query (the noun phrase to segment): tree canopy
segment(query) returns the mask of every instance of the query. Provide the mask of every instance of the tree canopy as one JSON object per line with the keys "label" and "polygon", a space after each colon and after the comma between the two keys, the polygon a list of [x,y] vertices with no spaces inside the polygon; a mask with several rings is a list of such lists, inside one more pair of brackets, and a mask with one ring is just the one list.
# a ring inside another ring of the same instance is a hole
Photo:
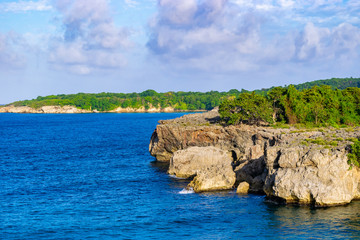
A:
{"label": "tree canopy", "polygon": [[[267,99],[271,99],[271,104],[274,111],[272,116],[274,121],[285,121],[291,123],[301,122],[314,120],[317,123],[322,123],[324,118],[331,116],[331,121],[349,123],[354,122],[355,116],[357,114],[355,105],[359,102],[359,98],[357,90],[360,85],[360,78],[335,78],[327,80],[320,80],[287,87],[274,87],[267,89],[255,90],[256,97],[253,99],[247,98],[252,94],[244,89],[238,90],[233,88],[227,92],[210,91],[205,93],[201,92],[175,92],[171,91],[163,93],[159,93],[154,90],[149,89],[140,93],[88,93],[68,94],[50,95],[44,97],[40,96],[35,99],[15,102],[11,104],[18,106],[27,106],[35,108],[52,105],[58,106],[71,105],[82,109],[104,111],[109,111],[118,107],[127,108],[138,108],[143,107],[146,109],[153,107],[159,108],[172,107],[176,110],[184,110],[188,111],[197,110],[209,110],[220,105],[224,101],[228,102],[228,99],[235,99],[240,96],[241,100],[255,105],[264,100],[256,95],[260,95]],[[244,105],[238,114],[242,115],[243,121],[254,122],[267,120],[269,116],[244,116],[249,112]],[[315,102],[320,102],[310,106],[306,102]],[[331,108],[331,114],[330,114],[323,109]],[[234,120],[227,120],[237,122],[241,121],[233,116]],[[265,109],[259,109],[259,111],[266,113]],[[320,87],[323,85],[329,85],[330,87]],[[348,89],[344,92],[339,90]],[[336,94],[331,91],[338,91]],[[315,90],[314,86],[319,86]]]}
{"label": "tree canopy", "polygon": [[[246,93],[242,93],[235,99],[229,99],[223,102],[220,106],[220,114],[224,122],[228,124],[236,124],[242,122],[255,123],[257,124],[262,121],[266,121],[267,123],[278,122],[293,124],[304,124],[325,125],[338,126],[343,124],[348,125],[356,125],[360,124],[360,88],[354,87],[350,87],[343,90],[336,89],[334,90],[328,85],[314,86],[310,89],[298,90],[292,85],[286,88],[277,87],[272,89],[264,96],[253,92],[252,94]],[[270,116],[274,117],[271,120]]]}

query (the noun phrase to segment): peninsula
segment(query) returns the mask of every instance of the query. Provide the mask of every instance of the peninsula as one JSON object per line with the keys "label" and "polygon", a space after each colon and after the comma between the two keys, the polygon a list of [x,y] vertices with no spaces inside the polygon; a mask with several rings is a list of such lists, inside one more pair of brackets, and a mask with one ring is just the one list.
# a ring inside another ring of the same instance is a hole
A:
{"label": "peninsula", "polygon": [[360,88],[333,89],[329,86],[317,86],[299,91],[293,85],[286,88],[273,88],[265,96],[254,93],[241,93],[238,97],[224,100],[219,107],[207,113],[187,115],[174,120],[160,121],[151,138],[149,152],[159,161],[170,163],[168,173],[179,177],[192,179],[187,189],[192,189],[196,192],[231,189],[236,188],[239,193],[253,192],[266,194],[268,198],[285,203],[308,204],[319,206],[343,205],[360,198]]}
{"label": "peninsula", "polygon": [[187,187],[197,192],[232,189],[237,188],[242,193],[252,192],[265,194],[271,199],[285,203],[306,204],[318,206],[327,206],[347,204],[353,200],[360,199],[360,171],[358,167],[351,167],[348,162],[349,146],[355,142],[360,136],[360,128],[330,128],[298,129],[294,127],[286,128],[277,128],[266,126],[253,126],[245,124],[223,126],[219,124],[220,118],[217,108],[209,112],[191,114],[172,120],[161,121],[152,135],[149,147],[150,152],[158,161],[170,163],[168,173],[183,178],[188,178],[192,181]]}

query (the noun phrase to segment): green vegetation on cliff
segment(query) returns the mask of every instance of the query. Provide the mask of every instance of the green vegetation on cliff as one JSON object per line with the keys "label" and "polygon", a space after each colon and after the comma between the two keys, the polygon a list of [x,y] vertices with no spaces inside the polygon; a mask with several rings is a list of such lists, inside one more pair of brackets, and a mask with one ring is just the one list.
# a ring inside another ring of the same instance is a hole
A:
{"label": "green vegetation on cliff", "polygon": [[198,92],[174,92],[158,93],[153,90],[147,90],[140,93],[130,93],[126,94],[122,93],[107,93],[91,94],[83,93],[64,95],[66,94],[56,95],[52,95],[44,97],[39,97],[35,99],[15,102],[12,104],[15,106],[28,106],[34,108],[38,108],[44,106],[49,106],[53,105],[57,106],[72,105],[82,109],[104,111],[112,110],[118,107],[126,108],[128,107],[137,109],[141,107],[148,109],[152,106],[158,108],[172,107],[177,110],[209,110],[219,105],[221,100],[228,97],[239,95],[239,91],[235,90],[231,90],[228,92],[224,92],[212,91],[204,93]]}
{"label": "green vegetation on cliff", "polygon": [[[81,109],[104,111],[109,111],[118,107],[127,108],[138,108],[143,107],[148,110],[151,106],[158,108],[172,107],[176,110],[209,110],[219,105],[224,100],[238,97],[241,94],[249,93],[249,91],[243,89],[240,91],[233,89],[227,92],[212,91],[203,93],[201,92],[173,92],[159,93],[153,90],[149,90],[139,93],[107,93],[91,94],[87,93],[51,95],[44,97],[39,96],[38,98],[32,100],[18,101],[11,104],[15,106],[28,106],[34,108],[38,108],[44,106],[59,106],[70,105],[75,106]],[[319,85],[330,85],[332,89],[344,89],[348,87],[360,87],[360,78],[346,78],[344,79],[334,78],[327,80],[321,80],[294,85],[294,88],[298,90],[307,89]],[[287,88],[274,87],[269,89],[254,90],[255,93],[264,96],[268,96],[273,95],[274,104],[278,107],[279,103],[277,99],[280,95],[277,91],[282,91]],[[264,116],[261,112],[262,116],[248,116],[250,122],[255,119],[267,120],[268,116]],[[279,107],[277,117],[282,117]],[[260,97],[255,101],[263,101]],[[241,114],[246,114],[246,111]],[[248,99],[247,101],[252,101]]]}
{"label": "green vegetation on cliff", "polygon": [[[293,85],[295,89],[300,90],[309,89],[315,86],[320,86],[325,85],[330,86],[333,90],[338,89],[342,90],[347,88],[350,87],[356,87],[360,88],[360,78],[355,78],[349,77],[351,78],[335,78],[323,80],[318,80],[295,85]],[[256,90],[254,92],[261,95],[265,95],[274,88],[276,88],[277,87],[273,87],[271,88]]]}
{"label": "green vegetation on cliff", "polygon": [[351,146],[351,153],[348,154],[348,162],[350,166],[353,166],[360,167],[360,140],[357,139]]}
{"label": "green vegetation on cliff", "polygon": [[226,122],[228,124],[237,124],[241,122],[245,122],[249,124],[256,124],[260,122],[272,122],[272,113],[273,111],[271,103],[264,96],[256,94],[254,93],[242,93],[235,99],[226,99],[220,106],[219,112],[221,116]]}
{"label": "green vegetation on cliff", "polygon": [[[245,93],[241,93],[238,98],[225,101],[220,105],[219,112],[223,120],[228,124],[233,124],[241,122],[249,122],[248,116],[259,112],[260,110],[262,115],[254,123],[259,124],[263,121],[270,123],[275,122],[294,124],[303,124],[309,126],[332,126],[336,127],[340,125],[356,125],[360,124],[360,88],[354,87],[350,87],[343,90],[336,89],[334,90],[329,86],[324,85],[320,86],[315,86],[309,89],[297,90],[293,85],[286,88],[279,87],[273,88],[268,92],[266,96],[259,95],[255,93],[251,95],[253,99],[245,102],[242,99],[249,97]],[[268,104],[271,104],[271,110],[268,110]],[[246,116],[242,115],[245,110]]]}

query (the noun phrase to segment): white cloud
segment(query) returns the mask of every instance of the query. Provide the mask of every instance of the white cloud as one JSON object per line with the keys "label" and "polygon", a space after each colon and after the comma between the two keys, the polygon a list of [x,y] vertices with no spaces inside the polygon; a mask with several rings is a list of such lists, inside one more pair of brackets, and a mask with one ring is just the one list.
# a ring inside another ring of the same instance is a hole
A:
{"label": "white cloud", "polygon": [[[315,63],[319,66],[329,66],[336,61],[338,57],[356,60],[360,58],[360,28],[355,25],[345,22],[340,13],[350,6],[340,5],[342,1],[336,0],[327,1],[321,0],[304,1],[282,0],[258,0],[250,1],[236,0],[224,1],[220,0],[204,1],[187,0],[181,2],[166,0],[160,0],[158,5],[159,9],[154,21],[150,25],[151,37],[147,46],[154,55],[165,64],[174,68],[193,69],[199,69],[203,71],[237,72],[252,71],[287,64],[295,66],[306,63]],[[314,15],[314,11],[321,11],[320,16]]]}
{"label": "white cloud", "polygon": [[109,4],[108,0],[78,0],[74,1],[64,0],[57,0],[56,5],[57,9],[61,12],[63,22],[65,29],[63,38],[55,40],[52,44],[48,62],[56,69],[67,70],[81,74],[88,74],[94,71],[100,70],[113,69],[123,67],[126,63],[123,53],[126,49],[131,47],[132,43],[128,40],[129,30],[115,26],[114,22],[110,13]]}
{"label": "white cloud", "polygon": [[26,57],[22,54],[19,53],[24,50],[23,48],[23,44],[21,36],[19,36],[13,33],[3,34],[0,33],[0,69],[4,70],[24,68],[26,65]]}
{"label": "white cloud", "polygon": [[52,9],[52,7],[47,0],[42,0],[38,1],[28,1],[10,2],[6,2],[0,3],[0,13],[1,11],[8,12],[17,12],[36,11],[47,11]]}
{"label": "white cloud", "polygon": [[218,1],[214,0],[198,3],[200,2],[190,0],[178,5],[172,1],[165,1],[163,0],[159,2],[160,11],[155,22],[151,27],[152,33],[152,37],[148,43],[149,49],[166,62],[175,62],[179,66],[185,66],[187,62],[192,68],[197,67],[203,70],[233,70],[249,68],[255,68],[253,62],[247,60],[259,51],[259,34],[262,17],[254,12],[240,12],[226,1]]}
{"label": "white cloud", "polygon": [[140,3],[134,0],[124,0],[125,4],[129,7],[133,8],[138,6],[139,4]]}
{"label": "white cloud", "polygon": [[279,3],[282,8],[290,8],[294,6],[295,5],[295,1],[291,0],[279,0]]}
{"label": "white cloud", "polygon": [[316,60],[319,61],[334,60],[345,56],[356,59],[360,57],[360,29],[348,23],[343,23],[331,29],[327,28],[320,28],[309,22],[298,36],[296,43],[297,52],[295,58],[301,61],[312,61]]}

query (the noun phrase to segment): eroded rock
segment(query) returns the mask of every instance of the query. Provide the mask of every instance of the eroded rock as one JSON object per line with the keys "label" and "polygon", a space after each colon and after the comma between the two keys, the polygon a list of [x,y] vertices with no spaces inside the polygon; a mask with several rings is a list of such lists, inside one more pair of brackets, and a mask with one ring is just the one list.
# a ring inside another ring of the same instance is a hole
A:
{"label": "eroded rock", "polygon": [[193,181],[188,185],[193,188],[195,192],[200,192],[204,191],[217,190],[232,189],[236,179],[232,164],[232,158],[228,152],[215,147],[191,147],[184,150],[180,150],[174,153],[174,155],[170,161],[169,174],[173,174],[178,177],[187,178],[194,177]]}
{"label": "eroded rock", "polygon": [[[350,170],[347,162],[346,151],[330,151],[310,148],[305,151],[305,149],[292,149],[294,154],[289,156],[289,149],[283,149],[277,150],[280,152],[279,167],[275,169],[272,166],[274,161],[271,159],[265,163],[272,165],[268,167],[269,171],[265,181],[264,190],[269,197],[274,197],[282,199],[288,203],[311,204],[318,206],[324,206],[344,204],[348,203],[359,196],[359,187],[360,175],[358,169],[354,168]],[[295,163],[293,159],[298,159]],[[281,158],[285,161],[280,162]]]}
{"label": "eroded rock", "polygon": [[73,106],[67,105],[63,106],[43,106],[37,109],[26,106],[8,106],[0,107],[0,113],[50,113],[89,113],[92,111],[81,109],[79,109]]}
{"label": "eroded rock", "polygon": [[[216,123],[219,118],[217,110],[202,114],[187,115],[173,120],[161,121],[153,133],[149,147],[150,153],[160,161],[170,161],[170,173],[185,177],[195,176],[190,185],[197,191],[203,191],[232,188],[234,184],[232,177],[235,173],[237,183],[248,182],[250,192],[265,192],[268,197],[288,203],[307,204],[313,204],[319,206],[328,206],[348,203],[354,199],[360,199],[360,178],[359,169],[354,168],[350,170],[347,160],[348,147],[352,139],[360,137],[360,128],[346,129],[324,129],[307,131],[295,129],[274,129],[270,127],[258,127],[245,125],[231,126],[222,126]],[[229,162],[225,168],[230,170],[224,171],[219,168],[221,162]],[[315,143],[320,141],[331,143],[323,145]],[[216,150],[209,151],[213,146]],[[190,154],[187,149],[192,149]]]}
{"label": "eroded rock", "polygon": [[249,186],[249,183],[245,182],[241,182],[238,186],[236,192],[238,194],[248,194],[249,188],[250,184]]}

